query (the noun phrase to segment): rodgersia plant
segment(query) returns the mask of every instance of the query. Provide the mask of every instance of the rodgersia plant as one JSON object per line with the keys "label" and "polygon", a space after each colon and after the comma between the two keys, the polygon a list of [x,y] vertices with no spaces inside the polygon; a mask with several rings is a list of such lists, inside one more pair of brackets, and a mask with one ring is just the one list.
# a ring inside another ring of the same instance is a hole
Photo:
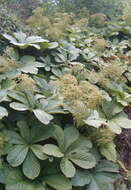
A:
{"label": "rodgersia plant", "polygon": [[[9,35],[4,33],[4,37],[11,43],[0,57],[0,156],[1,160],[0,165],[0,186],[6,190],[87,190],[114,190],[119,176],[119,169],[116,163],[118,159],[114,138],[121,133],[123,129],[131,129],[131,122],[123,109],[130,105],[131,99],[129,83],[130,79],[130,66],[129,51],[130,45],[126,42],[117,45],[108,38],[105,33],[97,34],[89,27],[87,28],[83,26],[74,30],[76,19],[72,20],[74,15],[70,16],[61,12],[52,22],[46,19],[49,23],[52,30],[48,31],[48,35],[43,35],[56,39],[59,43],[49,41],[37,36],[29,36],[21,32],[17,32]],[[43,30],[42,19],[37,24],[32,21],[38,16],[43,19],[43,13],[36,14],[39,9],[37,9],[33,16],[28,19],[28,23],[41,26],[40,30]],[[59,29],[60,27],[60,32],[53,33]],[[61,14],[64,20],[60,19]],[[126,55],[126,59],[121,58]]]}

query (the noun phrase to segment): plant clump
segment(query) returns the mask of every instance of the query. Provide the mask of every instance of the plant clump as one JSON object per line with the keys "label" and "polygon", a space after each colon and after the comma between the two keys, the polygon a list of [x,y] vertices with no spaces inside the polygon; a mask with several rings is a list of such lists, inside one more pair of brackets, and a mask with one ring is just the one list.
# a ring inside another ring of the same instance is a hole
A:
{"label": "plant clump", "polygon": [[90,26],[94,26],[100,28],[104,26],[105,26],[107,18],[105,14],[101,13],[98,13],[91,15],[89,19],[89,24]]}
{"label": "plant clump", "polygon": [[35,82],[29,75],[25,74],[22,74],[17,77],[17,82],[16,89],[23,92],[29,90],[27,91],[34,92],[36,88],[36,83]]}
{"label": "plant clump", "polygon": [[120,65],[115,62],[114,62],[107,64],[107,65],[102,68],[101,68],[100,72],[93,72],[93,70],[90,74],[90,80],[93,80],[95,77],[95,81],[99,83],[102,87],[107,87],[108,85],[109,83],[110,85],[111,81],[114,81],[119,83],[120,81],[124,81],[126,80],[124,76],[123,77],[124,70],[125,70],[123,66],[118,66]]}
{"label": "plant clump", "polygon": [[113,141],[116,135],[111,130],[106,127],[103,127],[96,130],[97,129],[89,129],[88,133],[90,140],[91,138],[93,142],[99,147],[100,147]]}
{"label": "plant clump", "polygon": [[59,88],[59,92],[64,98],[71,107],[71,111],[73,115],[75,122],[79,125],[84,122],[81,121],[87,116],[88,110],[89,109],[96,109],[96,107],[100,104],[101,100],[101,93],[98,88],[87,81],[80,81],[80,83],[78,83],[77,79],[72,75],[68,74],[66,75],[58,81]]}

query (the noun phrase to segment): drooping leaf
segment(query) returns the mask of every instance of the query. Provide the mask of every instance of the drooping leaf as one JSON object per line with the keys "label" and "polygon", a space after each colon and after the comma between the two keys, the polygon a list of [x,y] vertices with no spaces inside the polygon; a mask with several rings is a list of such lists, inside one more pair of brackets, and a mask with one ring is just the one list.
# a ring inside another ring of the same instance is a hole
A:
{"label": "drooping leaf", "polygon": [[63,158],[60,163],[60,166],[61,170],[63,173],[67,178],[71,178],[74,177],[76,170],[71,161],[70,162],[67,158]]}
{"label": "drooping leaf", "polygon": [[117,156],[116,147],[114,143],[113,142],[109,142],[111,143],[108,143],[104,145],[101,147],[100,146],[100,151],[103,156],[107,159],[115,162],[117,160]]}
{"label": "drooping leaf", "polygon": [[23,172],[26,177],[33,180],[34,179],[40,174],[40,164],[36,157],[34,155],[31,151],[29,151],[25,160],[23,164]]}
{"label": "drooping leaf", "polygon": [[53,188],[56,189],[60,190],[58,189],[63,190],[71,190],[72,188],[72,186],[70,180],[65,177],[64,176],[60,174],[59,175],[55,174],[57,175],[52,175],[45,177],[45,180],[44,180],[46,184],[47,184]]}
{"label": "drooping leaf", "polygon": [[90,172],[89,171],[77,170],[76,175],[75,174],[74,179],[73,177],[71,181],[73,186],[81,186],[79,187],[87,185],[90,183],[91,179]]}
{"label": "drooping leaf", "polygon": [[6,190],[27,190],[25,189],[32,190],[46,190],[45,186],[41,183],[33,182],[29,180],[26,179],[28,178],[25,178],[21,171],[17,168],[16,169],[12,168],[9,168],[6,172],[6,177],[7,175],[5,183],[6,185]]}

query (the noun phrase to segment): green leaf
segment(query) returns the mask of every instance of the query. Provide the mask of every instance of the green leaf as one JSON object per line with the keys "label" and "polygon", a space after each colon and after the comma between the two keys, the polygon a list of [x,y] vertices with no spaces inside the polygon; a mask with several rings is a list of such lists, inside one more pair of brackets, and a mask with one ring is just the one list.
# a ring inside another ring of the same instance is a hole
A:
{"label": "green leaf", "polygon": [[31,146],[31,149],[32,151],[38,159],[43,160],[47,159],[49,157],[47,156],[43,153],[43,146],[41,145],[37,145],[39,144],[35,145],[35,144]]}
{"label": "green leaf", "polygon": [[23,164],[23,172],[26,177],[30,179],[35,179],[40,173],[40,164],[36,157],[34,155],[31,151],[29,151],[25,160]]}
{"label": "green leaf", "polygon": [[87,185],[87,189],[90,190],[107,190],[109,189],[114,190],[113,182],[115,181],[118,176],[117,177],[118,170],[119,170],[117,165],[109,161],[105,160],[100,162],[99,162],[97,166],[94,169],[90,170],[77,170],[76,174],[72,179],[72,185],[75,186],[83,186]]}
{"label": "green leaf", "polygon": [[27,105],[28,103],[27,99],[26,98],[24,93],[16,91],[9,91],[8,94],[9,98],[10,96],[11,98],[16,100],[22,103]]}
{"label": "green leaf", "polygon": [[8,139],[10,144],[14,144],[18,145],[22,144],[20,145],[25,145],[26,142],[25,141],[19,134],[13,131],[9,130],[5,130],[4,133],[4,134]]}
{"label": "green leaf", "polygon": [[119,134],[121,133],[121,128],[123,128],[130,129],[131,127],[131,120],[128,119],[127,115],[123,112],[122,112],[118,114],[110,120],[108,122],[108,126],[114,133]]}
{"label": "green leaf", "polygon": [[59,126],[58,125],[54,125],[55,130],[53,135],[54,137],[57,141],[60,148],[61,149],[65,148],[64,147],[65,140],[64,139],[64,133],[63,129]]}
{"label": "green leaf", "polygon": [[118,165],[110,161],[106,160],[103,160],[96,166],[95,171],[100,172],[105,172],[118,173],[119,172],[119,168]]}
{"label": "green leaf", "polygon": [[71,190],[72,188],[72,186],[69,179],[68,179],[62,175],[58,174],[59,175],[52,175],[45,177],[45,178],[44,182],[53,188],[59,190]]}
{"label": "green leaf", "polygon": [[16,167],[22,164],[25,159],[28,152],[28,148],[29,149],[26,145],[15,145],[11,151],[9,153],[7,157],[7,160],[11,166]]}
{"label": "green leaf", "polygon": [[19,169],[9,168],[6,172],[7,177],[6,178],[6,190],[37,190],[35,189],[40,190],[46,190],[46,189],[43,184],[38,182],[27,180],[27,178],[25,178]]}
{"label": "green leaf", "polygon": [[82,137],[81,135],[81,137],[70,145],[66,151],[66,155],[71,156],[69,155],[75,152],[83,151],[84,152],[88,152],[90,148],[91,149],[92,148],[92,144],[90,140],[89,141],[86,137]]}
{"label": "green leaf", "polygon": [[127,78],[131,83],[131,72],[127,72],[127,73],[125,74]]}
{"label": "green leaf", "polygon": [[20,111],[24,111],[29,110],[29,107],[24,104],[15,102],[11,103],[10,102],[10,107],[14,109],[15,110]]}
{"label": "green leaf", "polygon": [[105,190],[109,189],[110,190],[114,190],[114,186],[113,183],[115,179],[114,180],[114,175],[112,174],[107,174],[103,172],[104,173],[97,173],[92,175],[91,178],[91,183],[87,186],[87,190]]}
{"label": "green leaf", "polygon": [[64,150],[67,150],[68,147],[79,138],[79,134],[78,130],[74,127],[68,127],[64,129]]}
{"label": "green leaf", "polygon": [[71,155],[69,159],[74,163],[80,167],[85,169],[89,169],[94,167],[96,165],[96,161],[94,156],[90,153],[88,153],[80,151],[81,152],[76,152],[76,155],[74,151],[74,154]]}
{"label": "green leaf", "polygon": [[100,146],[100,151],[101,153],[105,158],[114,162],[117,160],[117,156],[116,147],[114,143],[113,142],[109,142],[111,143],[108,143],[104,145],[101,147]]}
{"label": "green leaf", "polygon": [[37,109],[33,110],[33,111],[35,115],[38,119],[40,121],[44,124],[46,125],[50,123],[50,122],[53,118],[53,116],[47,113],[43,110],[39,109]]}
{"label": "green leaf", "polygon": [[0,106],[0,119],[1,119],[6,116],[7,118],[8,114],[7,110],[3,107]]}
{"label": "green leaf", "polygon": [[66,158],[63,158],[60,163],[60,166],[61,170],[63,173],[67,178],[71,178],[74,177],[76,170],[72,163]]}
{"label": "green leaf", "polygon": [[44,39],[39,36],[33,36],[27,37],[27,35],[25,33],[21,32],[16,32],[12,34],[14,35],[13,36],[9,35],[5,33],[6,34],[3,34],[4,37],[10,41],[10,43],[12,43],[14,45],[18,46],[23,49],[27,48],[29,46],[35,47],[36,49],[40,49],[40,45],[38,44],[44,44],[42,43],[47,44],[48,44],[49,41]]}
{"label": "green leaf", "polygon": [[49,127],[38,126],[40,125],[36,126],[34,125],[31,130],[31,134],[30,138],[33,143],[37,143],[41,141],[43,141],[53,136],[54,132],[54,126],[52,125],[47,126]]}
{"label": "green leaf", "polygon": [[0,182],[1,184],[5,184],[6,177],[4,168],[0,168]]}
{"label": "green leaf", "polygon": [[17,122],[17,126],[19,127],[21,136],[24,140],[25,139],[26,142],[29,142],[30,140],[31,133],[26,121],[22,120]]}
{"label": "green leaf", "polygon": [[51,156],[58,157],[59,158],[64,156],[64,155],[59,148],[60,147],[55,146],[57,145],[49,144],[47,144],[43,146],[43,153],[44,153]]}
{"label": "green leaf", "polygon": [[103,101],[102,104],[102,108],[107,118],[111,118],[113,116],[119,113],[123,110],[123,106],[120,104],[114,101],[108,102],[110,101]]}
{"label": "green leaf", "polygon": [[90,183],[91,179],[90,172],[88,171],[81,170],[77,170],[76,174],[72,179],[71,181],[73,186],[81,186],[79,187],[84,186]]}
{"label": "green leaf", "polygon": [[59,44],[56,42],[53,42],[49,43],[49,47],[47,48],[52,49],[53,49],[57,47],[58,47]]}
{"label": "green leaf", "polygon": [[85,124],[90,125],[88,126],[92,126],[98,128],[102,125],[105,124],[106,126],[106,120],[99,117],[99,113],[97,111],[93,111],[89,117],[85,120],[84,119]]}

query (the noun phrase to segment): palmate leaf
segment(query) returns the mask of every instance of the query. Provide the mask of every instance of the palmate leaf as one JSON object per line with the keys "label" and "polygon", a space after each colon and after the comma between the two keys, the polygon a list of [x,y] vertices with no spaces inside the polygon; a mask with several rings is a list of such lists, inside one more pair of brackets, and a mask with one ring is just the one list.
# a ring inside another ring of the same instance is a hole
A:
{"label": "palmate leaf", "polygon": [[29,151],[25,160],[23,164],[23,172],[26,177],[30,179],[35,179],[40,173],[40,164],[38,160],[36,158],[34,154],[30,151]]}
{"label": "palmate leaf", "polygon": [[107,126],[108,124],[109,129],[111,129],[114,133],[119,134],[121,133],[121,128],[123,128],[130,129],[131,127],[131,120],[128,119],[127,115],[123,112],[122,112],[118,114],[110,120],[109,119]]}
{"label": "palmate leaf", "polygon": [[70,156],[70,154],[74,154],[72,153],[82,151],[84,152],[88,152],[92,147],[92,145],[91,141],[86,138],[87,137],[80,136],[77,140],[70,145],[66,151],[66,155]]}
{"label": "palmate leaf", "polygon": [[72,178],[72,182],[73,186],[83,186],[87,185],[87,190],[108,190],[106,189],[114,190],[114,186],[113,184],[117,177],[118,169],[117,165],[109,161],[101,161],[101,163],[98,163],[97,167],[94,169],[86,171],[87,170],[78,170],[74,178]]}
{"label": "palmate leaf", "polygon": [[[26,111],[28,110],[34,113],[34,114],[40,122],[41,122],[46,125],[50,123],[50,122],[53,118],[53,116],[45,111],[45,110],[40,108],[36,109],[35,110],[36,105],[40,107],[42,106],[40,104],[34,95],[27,91],[24,93],[20,93],[20,94],[15,91],[12,92],[10,96],[15,99],[17,99],[19,102],[15,102],[10,103],[10,107],[18,111]],[[22,101],[21,101],[21,97],[22,97]],[[18,103],[21,102],[23,102],[22,103]]]}
{"label": "palmate leaf", "polygon": [[44,67],[43,63],[39,62],[36,61],[35,57],[27,55],[28,56],[23,56],[18,63],[19,63],[18,66],[19,66],[18,69],[22,72],[26,73],[37,74],[38,72],[38,68]]}
{"label": "palmate leaf", "polygon": [[[73,163],[78,166],[82,168],[87,169],[94,167],[96,164],[96,160],[93,154],[89,153],[89,151],[92,147],[92,144],[87,138],[83,137],[79,137],[79,133],[78,133],[77,129],[73,128],[72,126],[65,128],[64,132],[59,126],[55,126],[55,128],[56,128],[54,137],[58,140],[59,147],[55,145],[51,144],[47,144],[43,146],[43,152],[48,155],[51,156],[55,157],[62,158],[60,165],[61,170],[66,177],[73,177],[75,174],[75,167],[73,164]],[[68,141],[69,140],[68,144],[66,141]],[[69,137],[70,139],[67,138]],[[62,142],[62,146],[61,144]]]}
{"label": "palmate leaf", "polygon": [[[28,179],[24,177],[20,169],[19,169],[10,168],[6,169],[6,178],[5,182],[6,190],[51,190],[52,188],[54,189],[67,190],[71,190],[72,188],[72,186],[70,180],[64,177],[63,175],[59,174],[54,174],[46,175],[42,181],[41,180],[41,179],[37,181],[28,180]],[[48,184],[51,188],[52,187],[51,189],[44,184]]]}
{"label": "palmate leaf", "polygon": [[97,173],[96,175],[92,175],[91,178],[91,183],[87,186],[87,190],[93,190],[91,189],[98,190],[108,190],[106,189],[114,190],[114,186],[113,183],[115,180],[114,181],[115,175],[113,174],[108,174],[107,176],[107,174],[103,172],[104,173]]}
{"label": "palmate leaf", "polygon": [[23,49],[27,48],[29,46],[35,47],[36,49],[40,49],[40,45],[41,43],[48,44],[49,42],[49,41],[44,39],[39,36],[33,36],[27,37],[27,35],[25,33],[21,32],[14,32],[12,36],[5,33],[4,35],[3,33],[3,37],[10,41],[10,43]]}
{"label": "palmate leaf", "polygon": [[104,100],[106,101],[102,101],[102,109],[107,118],[111,119],[109,118],[111,118],[122,111],[123,110],[123,106],[121,104],[114,101],[111,101],[111,102]]}
{"label": "palmate leaf", "polygon": [[6,190],[27,190],[25,189],[32,190],[47,190],[45,186],[41,183],[34,182],[29,180],[26,179],[28,178],[25,178],[19,169],[9,168],[6,171],[6,178],[5,182]]}

